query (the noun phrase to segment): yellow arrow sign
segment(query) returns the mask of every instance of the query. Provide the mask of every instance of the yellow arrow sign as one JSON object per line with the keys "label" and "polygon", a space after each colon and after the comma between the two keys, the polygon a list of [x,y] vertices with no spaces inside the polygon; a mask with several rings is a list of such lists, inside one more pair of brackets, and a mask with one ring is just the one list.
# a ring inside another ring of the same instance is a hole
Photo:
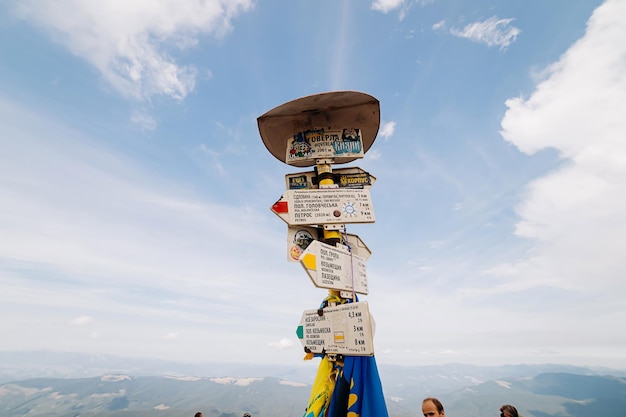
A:
{"label": "yellow arrow sign", "polygon": [[360,294],[368,294],[368,287],[365,260],[360,257],[349,252],[347,248],[339,246],[333,246],[317,241],[312,241],[300,258],[300,262],[316,287],[344,291],[353,291]]}

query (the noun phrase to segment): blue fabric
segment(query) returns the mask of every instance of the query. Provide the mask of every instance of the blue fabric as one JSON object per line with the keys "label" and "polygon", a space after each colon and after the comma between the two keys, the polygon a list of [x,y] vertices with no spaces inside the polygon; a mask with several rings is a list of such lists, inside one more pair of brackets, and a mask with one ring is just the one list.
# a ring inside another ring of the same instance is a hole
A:
{"label": "blue fabric", "polygon": [[374,356],[345,356],[342,369],[339,371],[331,399],[329,409],[328,417],[389,417]]}

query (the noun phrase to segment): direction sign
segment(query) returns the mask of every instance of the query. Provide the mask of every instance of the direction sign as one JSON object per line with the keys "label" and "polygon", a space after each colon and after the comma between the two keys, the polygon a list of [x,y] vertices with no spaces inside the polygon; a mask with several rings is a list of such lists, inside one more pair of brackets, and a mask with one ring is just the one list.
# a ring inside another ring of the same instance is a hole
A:
{"label": "direction sign", "polygon": [[[313,166],[320,157],[314,152],[309,152],[318,141],[329,144],[332,149],[334,163],[340,164],[350,162],[360,157],[369,150],[377,135],[380,123],[380,105],[378,100],[369,94],[353,91],[335,91],[303,97],[283,104],[269,111],[257,118],[259,132],[266,147],[274,157],[287,164],[300,167]],[[336,139],[324,137],[330,132],[339,132]],[[355,153],[353,147],[361,145],[361,151]],[[328,158],[325,153],[321,152],[323,158]],[[300,147],[294,147],[294,140]],[[321,130],[325,133],[316,136]],[[299,136],[303,141],[298,141]]]}
{"label": "direction sign", "polygon": [[289,225],[339,224],[350,223],[375,223],[375,218],[369,189],[357,189],[325,188],[319,189],[287,190],[280,199],[270,209]]}
{"label": "direction sign", "polygon": [[[356,167],[334,169],[332,173],[333,182],[340,188],[355,188],[359,189],[371,187],[377,179],[374,176],[360,168]],[[315,189],[319,187],[316,170],[298,173],[290,174],[285,175],[286,185],[286,189]]]}
{"label": "direction sign", "polygon": [[[288,226],[287,237],[287,260],[291,262],[298,262],[301,255],[313,240],[322,240],[323,236],[323,229],[319,227],[309,226]],[[366,260],[370,257],[371,251],[358,235],[347,233],[342,233],[345,240],[344,244],[349,247],[351,253],[360,257]]]}
{"label": "direction sign", "polygon": [[340,290],[351,291],[361,294],[368,294],[367,278],[366,271],[366,264],[364,259],[349,252],[348,249],[339,245],[335,247],[318,241],[313,241],[302,254],[300,258],[300,262],[316,287],[321,288]]}
{"label": "direction sign", "polygon": [[305,350],[315,353],[338,354],[356,356],[370,356],[374,354],[372,323],[367,302],[361,301],[322,309],[320,314],[320,310],[305,310],[297,330],[297,334]]}

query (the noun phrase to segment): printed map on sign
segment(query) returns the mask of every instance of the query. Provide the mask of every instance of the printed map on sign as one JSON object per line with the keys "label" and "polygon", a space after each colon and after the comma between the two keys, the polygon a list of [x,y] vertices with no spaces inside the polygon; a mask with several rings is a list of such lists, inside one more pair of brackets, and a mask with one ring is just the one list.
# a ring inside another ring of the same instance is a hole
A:
{"label": "printed map on sign", "polygon": [[332,130],[316,129],[297,133],[292,138],[288,139],[285,163],[292,164],[305,160],[329,158],[348,157],[361,158],[364,156],[362,139],[360,129],[350,129]]}

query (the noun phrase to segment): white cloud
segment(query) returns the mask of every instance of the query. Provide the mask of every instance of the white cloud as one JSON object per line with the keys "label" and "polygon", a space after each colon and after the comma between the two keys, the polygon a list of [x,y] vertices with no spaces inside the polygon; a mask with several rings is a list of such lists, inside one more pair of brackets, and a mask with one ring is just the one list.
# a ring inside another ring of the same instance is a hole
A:
{"label": "white cloud", "polygon": [[[148,275],[155,273],[168,278],[163,283],[179,279],[206,282],[203,271],[212,270],[216,275],[222,272],[206,258],[206,254],[226,248],[228,242],[206,239],[208,235],[231,235],[245,221],[254,217],[246,208],[222,206],[185,193],[175,186],[170,189],[159,184],[157,174],[144,172],[139,166],[104,148],[94,147],[90,140],[68,129],[25,114],[16,104],[0,101],[3,125],[2,146],[7,151],[0,156],[0,197],[3,205],[0,217],[0,253],[6,258],[50,266],[56,265],[64,274],[71,270],[88,281],[94,272],[97,276],[110,275],[109,284],[128,273],[137,274],[152,282]],[[185,271],[173,271],[162,265],[157,268],[152,266],[157,259],[166,262],[175,269],[184,264]],[[172,253],[187,259],[168,263]],[[189,259],[199,255],[204,267]],[[238,213],[235,217],[225,217],[222,213]]]}
{"label": "white cloud", "polygon": [[405,4],[405,0],[374,0],[371,6],[372,10],[379,11],[386,14],[390,11],[400,8],[401,6]]}
{"label": "white cloud", "polygon": [[444,27],[445,25],[445,20],[442,20],[432,25],[432,30],[438,30]]}
{"label": "white cloud", "polygon": [[[20,327],[30,330],[7,342],[6,349],[67,349],[139,355],[151,350],[152,357],[168,357],[174,351],[197,358],[227,350],[229,355],[243,355],[250,339],[278,340],[293,334],[293,326],[286,316],[301,308],[301,298],[285,300],[279,291],[267,291],[269,281],[278,288],[310,289],[307,281],[293,283],[293,274],[276,267],[283,262],[283,230],[275,227],[275,220],[264,206],[257,210],[250,207],[213,202],[211,196],[200,195],[121,153],[112,152],[105,144],[96,144],[93,139],[49,119],[27,111],[18,103],[0,98],[0,197],[0,313],[10,313],[19,318]],[[265,345],[258,348],[258,356],[267,358],[281,354]],[[264,236],[263,245],[250,244],[250,236]],[[94,324],[86,317],[98,317],[98,329],[80,327]],[[58,314],[73,314],[59,325]],[[1,333],[14,323],[0,325]],[[314,292],[307,296],[319,302]],[[250,280],[251,269],[256,279]],[[213,343],[217,338],[225,343]]]}
{"label": "white cloud", "polygon": [[218,152],[210,148],[203,143],[196,147],[196,151],[200,154],[205,156],[211,163],[213,167],[220,175],[224,175],[227,173],[224,167],[220,161],[221,154]]}
{"label": "white cloud", "polygon": [[142,131],[151,131],[156,129],[157,123],[155,119],[149,114],[143,111],[134,111],[131,117],[131,122],[139,126]]}
{"label": "white cloud", "polygon": [[386,139],[387,141],[392,135],[393,137],[394,129],[395,131],[396,122],[393,121],[389,122],[382,122],[379,131],[379,135]]}
{"label": "white cloud", "polygon": [[56,40],[98,69],[107,82],[124,95],[137,98],[147,98],[153,95],[165,95],[177,99],[183,99],[195,86],[196,68],[180,65],[168,52],[168,46],[179,50],[192,47],[198,43],[198,36],[204,34],[223,35],[232,29],[231,22],[238,14],[250,10],[253,6],[252,0],[214,0],[198,2],[182,2],[175,0],[138,0],[134,1],[118,0],[101,1],[81,0],[24,0],[16,3],[16,9],[19,16],[49,31]]}
{"label": "white cloud", "polygon": [[247,386],[254,382],[263,380],[263,378],[243,378],[223,377],[218,378],[211,378],[211,381],[215,383],[227,385],[233,384],[239,386]]}
{"label": "white cloud", "polygon": [[219,153],[210,148],[206,145],[205,144],[201,144],[197,147],[197,151],[203,154],[213,157],[217,158],[221,155]]}
{"label": "white cloud", "polygon": [[372,2],[371,9],[373,10],[381,12],[385,14],[389,13],[390,11],[399,10],[399,17],[402,21],[410,8],[415,4],[423,6],[430,4],[434,2],[434,0],[375,0]]}
{"label": "white cloud", "polygon": [[471,23],[467,25],[461,30],[453,28],[450,31],[453,35],[491,46],[499,46],[501,50],[505,49],[513,42],[514,42],[521,31],[519,28],[509,25],[514,19],[510,18],[506,19],[498,19],[495,15],[483,21]]}
{"label": "white cloud", "polygon": [[382,156],[382,152],[378,149],[371,149],[367,152],[366,157],[372,160],[379,160]]}
{"label": "white cloud", "polygon": [[80,326],[85,325],[91,322],[93,318],[89,316],[81,316],[73,319],[71,322],[72,325]]}
{"label": "white cloud", "polygon": [[293,340],[284,338],[277,342],[269,342],[268,346],[276,350],[281,351],[289,349],[294,345]]}
{"label": "white cloud", "polygon": [[[530,183],[523,202],[516,208],[521,219],[516,228],[517,235],[536,240],[536,244],[531,256],[509,267],[508,276],[516,275],[524,285],[548,285],[564,288],[606,292],[605,306],[610,309],[612,299],[618,306],[621,295],[626,291],[624,253],[626,246],[626,120],[624,113],[626,103],[626,27],[623,23],[626,13],[626,2],[611,0],[599,7],[590,18],[585,36],[577,42],[549,69],[547,77],[527,99],[520,97],[506,101],[508,109],[502,121],[502,136],[524,152],[530,154],[549,148],[556,149],[565,161],[560,168]],[[508,271],[505,266],[498,271]]]}

